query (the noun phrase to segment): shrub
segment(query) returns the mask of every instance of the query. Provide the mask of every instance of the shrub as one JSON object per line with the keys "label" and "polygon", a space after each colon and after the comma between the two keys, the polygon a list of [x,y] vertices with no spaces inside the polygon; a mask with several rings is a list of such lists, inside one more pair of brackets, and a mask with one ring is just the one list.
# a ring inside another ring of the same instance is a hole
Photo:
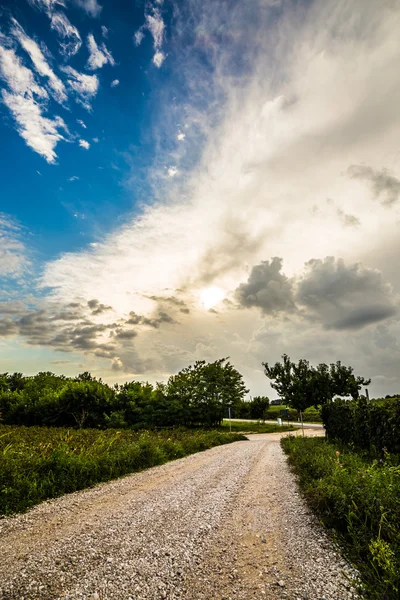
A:
{"label": "shrub", "polygon": [[377,402],[369,401],[362,397],[354,401],[346,401],[338,398],[334,401],[323,406],[322,411],[322,416],[327,435],[331,440],[336,439],[347,444],[353,444],[358,447],[366,450],[373,451],[380,456],[384,449],[393,454],[400,454],[400,400],[396,399],[381,400]]}
{"label": "shrub", "polygon": [[328,528],[334,529],[350,558],[359,569],[368,590],[368,597],[374,600],[398,600],[400,588],[400,470],[397,457],[392,457],[386,452],[383,459],[372,459],[353,450],[348,446],[329,443],[321,438],[291,438],[282,438],[281,444],[299,477],[299,483],[307,500]]}

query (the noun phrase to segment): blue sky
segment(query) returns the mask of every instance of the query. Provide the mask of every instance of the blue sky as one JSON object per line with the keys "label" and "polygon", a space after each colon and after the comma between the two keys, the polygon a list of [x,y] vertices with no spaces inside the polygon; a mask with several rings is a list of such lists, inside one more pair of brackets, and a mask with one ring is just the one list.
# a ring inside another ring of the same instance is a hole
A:
{"label": "blue sky", "polygon": [[84,369],[113,382],[135,378],[157,382],[198,359],[213,360],[227,355],[243,374],[252,394],[270,392],[260,362],[278,360],[282,352],[317,363],[341,360],[372,380],[371,394],[398,392],[400,278],[398,274],[400,169],[398,100],[400,95],[398,30],[400,11],[391,0],[335,1],[256,0],[246,3],[237,1],[157,0],[142,2],[87,0],[3,0],[0,10],[0,142],[2,146],[0,216],[0,371],[53,371],[74,374]]}
{"label": "blue sky", "polygon": [[[141,168],[153,160],[154,143],[145,128],[151,120],[152,95],[159,84],[159,73],[148,73],[159,70],[152,63],[152,36],[147,34],[139,48],[133,43],[133,32],[139,30],[144,20],[144,6],[123,2],[112,2],[112,9],[104,5],[96,18],[71,2],[67,7],[58,6],[53,12],[67,16],[78,28],[82,41],[81,49],[71,57],[60,54],[59,35],[49,28],[49,17],[46,11],[46,3],[11,2],[2,4],[1,31],[7,35],[13,27],[12,18],[16,18],[28,37],[46,46],[52,55],[49,63],[63,82],[65,78],[59,68],[66,65],[99,79],[99,89],[90,102],[90,111],[78,104],[72,96],[61,106],[51,99],[45,115],[54,113],[62,117],[70,133],[69,141],[60,141],[54,149],[58,157],[50,164],[15,135],[15,124],[6,106],[1,107],[1,140],[7,149],[2,162],[2,210],[12,215],[26,226],[34,236],[33,246],[45,260],[62,252],[76,249],[90,242],[94,224],[102,231],[109,228],[116,215],[120,218],[129,211],[146,191],[146,186],[134,197],[135,189],[127,184],[130,170],[129,158],[135,146],[141,148]],[[94,70],[84,70],[88,59],[87,38],[91,33],[100,45],[104,43],[111,48],[115,64],[107,64]],[[29,66],[29,57],[17,47],[17,55]],[[78,146],[80,138],[91,144],[89,150]],[[36,77],[42,86],[47,79]],[[107,26],[106,39],[102,31]]]}

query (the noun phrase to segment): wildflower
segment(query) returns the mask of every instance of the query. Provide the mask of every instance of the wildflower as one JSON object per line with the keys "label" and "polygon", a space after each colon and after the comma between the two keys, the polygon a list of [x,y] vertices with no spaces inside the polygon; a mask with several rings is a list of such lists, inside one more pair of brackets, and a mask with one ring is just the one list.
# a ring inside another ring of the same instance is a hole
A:
{"label": "wildflower", "polygon": [[338,466],[341,468],[344,466],[341,464]]}
{"label": "wildflower", "polygon": [[339,456],[340,454],[340,452],[338,451],[336,451],[336,455]]}

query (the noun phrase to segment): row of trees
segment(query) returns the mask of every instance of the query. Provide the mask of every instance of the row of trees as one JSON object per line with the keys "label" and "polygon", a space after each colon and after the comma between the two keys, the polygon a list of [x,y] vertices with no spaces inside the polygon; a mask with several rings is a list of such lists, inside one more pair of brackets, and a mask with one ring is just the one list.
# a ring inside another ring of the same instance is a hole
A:
{"label": "row of trees", "polygon": [[315,407],[329,403],[337,396],[345,397],[350,395],[354,400],[359,397],[361,388],[370,384],[371,380],[354,375],[353,368],[344,366],[340,361],[328,365],[322,362],[316,367],[311,366],[308,360],[301,359],[296,363],[291,361],[288,355],[284,354],[281,361],[272,366],[267,363],[263,363],[265,374],[272,382],[271,387],[276,390],[285,403],[299,411],[303,411],[311,406]]}
{"label": "row of trees", "polygon": [[257,397],[250,402],[245,402],[244,397],[247,392],[242,375],[224,358],[213,362],[199,361],[169,378],[167,383],[148,384],[134,381],[119,385],[110,386],[86,372],[73,379],[48,372],[43,372],[31,377],[24,376],[20,373],[0,374],[0,419],[4,424],[61,426],[70,427],[115,427],[119,428],[130,427],[134,428],[180,426],[192,427],[199,426],[209,427],[219,425],[230,409],[233,416],[241,418],[263,418],[269,403],[268,398]]}

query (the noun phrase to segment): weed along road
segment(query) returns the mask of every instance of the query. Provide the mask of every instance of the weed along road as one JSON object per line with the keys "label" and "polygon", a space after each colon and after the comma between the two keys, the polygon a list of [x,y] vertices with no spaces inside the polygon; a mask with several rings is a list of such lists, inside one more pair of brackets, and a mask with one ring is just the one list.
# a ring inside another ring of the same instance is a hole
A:
{"label": "weed along road", "polygon": [[[248,440],[218,447],[83,491],[41,504],[25,514],[0,520],[0,600],[62,599],[75,600],[158,600],[162,598],[188,600],[256,599],[319,600],[343,600],[357,597],[348,583],[357,575],[338,553],[302,501],[279,444],[281,434],[248,435]],[[307,434],[316,435],[320,432],[308,430]]]}

